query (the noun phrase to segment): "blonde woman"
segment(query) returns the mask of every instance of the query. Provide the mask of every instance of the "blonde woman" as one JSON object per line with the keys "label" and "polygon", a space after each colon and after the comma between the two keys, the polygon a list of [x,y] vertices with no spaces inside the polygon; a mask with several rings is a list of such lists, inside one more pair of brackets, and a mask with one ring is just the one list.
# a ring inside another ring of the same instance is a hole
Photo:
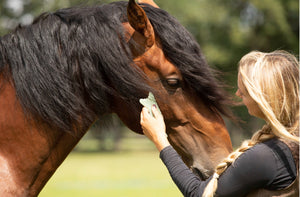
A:
{"label": "blonde woman", "polygon": [[233,197],[244,196],[299,196],[299,190],[298,182],[299,140],[298,134],[299,124],[299,62],[294,56],[284,51],[276,51],[269,53],[265,53],[254,51],[244,56],[239,62],[238,83],[238,88],[236,95],[241,98],[248,110],[249,114],[265,120],[266,124],[258,131],[253,136],[250,140],[244,142],[236,151],[232,153],[221,163],[217,166],[214,175],[205,181],[201,181],[197,176],[192,173],[182,161],[180,157],[170,145],[165,134],[165,126],[163,118],[158,112],[156,108],[152,107],[154,117],[150,116],[148,110],[144,107],[141,113],[141,124],[145,134],[156,146],[160,153],[160,157],[168,169],[173,180],[181,191],[184,196],[229,196]]}

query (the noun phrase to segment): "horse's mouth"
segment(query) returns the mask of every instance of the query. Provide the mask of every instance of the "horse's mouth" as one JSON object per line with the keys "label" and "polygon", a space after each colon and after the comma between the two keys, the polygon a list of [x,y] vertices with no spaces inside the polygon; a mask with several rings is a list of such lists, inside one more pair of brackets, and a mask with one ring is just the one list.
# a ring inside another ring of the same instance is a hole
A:
{"label": "horse's mouth", "polygon": [[203,170],[205,169],[201,170],[195,167],[191,167],[192,172],[198,176],[203,181],[209,178],[210,177],[209,172],[208,170]]}

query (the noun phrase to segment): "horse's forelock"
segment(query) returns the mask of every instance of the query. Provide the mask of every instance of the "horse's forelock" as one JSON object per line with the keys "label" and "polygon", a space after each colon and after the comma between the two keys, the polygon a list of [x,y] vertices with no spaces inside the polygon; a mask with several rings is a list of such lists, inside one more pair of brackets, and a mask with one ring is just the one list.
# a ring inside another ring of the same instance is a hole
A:
{"label": "horse's forelock", "polygon": [[166,56],[180,71],[186,84],[193,89],[200,98],[213,110],[217,110],[225,115],[232,117],[230,111],[225,107],[232,103],[231,102],[227,94],[223,89],[224,88],[216,78],[214,70],[209,67],[202,53],[199,45],[192,35],[173,17],[163,10],[151,7],[144,7],[145,10],[154,28],[155,32],[158,36],[162,45],[163,50]]}

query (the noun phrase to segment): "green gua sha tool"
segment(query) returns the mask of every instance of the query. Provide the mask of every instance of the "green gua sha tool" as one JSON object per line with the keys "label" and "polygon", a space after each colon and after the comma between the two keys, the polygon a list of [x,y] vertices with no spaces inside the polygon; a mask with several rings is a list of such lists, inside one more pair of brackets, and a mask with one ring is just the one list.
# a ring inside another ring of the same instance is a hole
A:
{"label": "green gua sha tool", "polygon": [[153,105],[155,105],[161,115],[161,112],[155,99],[154,95],[150,92],[149,93],[148,98],[142,99],[139,100],[139,101],[142,105],[148,109],[152,117],[154,117],[152,113],[152,110],[151,109]]}

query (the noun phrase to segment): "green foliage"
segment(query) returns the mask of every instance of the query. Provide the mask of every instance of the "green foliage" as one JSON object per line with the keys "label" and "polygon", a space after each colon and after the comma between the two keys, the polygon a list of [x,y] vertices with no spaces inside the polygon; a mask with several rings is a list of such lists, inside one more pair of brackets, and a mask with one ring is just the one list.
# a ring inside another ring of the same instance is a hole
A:
{"label": "green foliage", "polygon": [[217,68],[226,74],[226,81],[231,85],[236,84],[236,75],[237,63],[242,56],[252,50],[271,51],[278,49],[287,50],[295,54],[299,54],[299,24],[298,20],[299,14],[299,1],[295,0],[227,0],[216,0],[212,1],[208,0],[175,1],[157,0],[158,5],[167,10],[179,19],[183,25],[187,27],[199,42],[205,55],[210,65]]}
{"label": "green foliage", "polygon": [[76,5],[83,4],[84,0],[27,0],[0,0],[0,35],[7,33],[13,29],[20,24],[26,24],[31,23],[33,19],[44,12],[50,12],[58,9],[72,6]]}

